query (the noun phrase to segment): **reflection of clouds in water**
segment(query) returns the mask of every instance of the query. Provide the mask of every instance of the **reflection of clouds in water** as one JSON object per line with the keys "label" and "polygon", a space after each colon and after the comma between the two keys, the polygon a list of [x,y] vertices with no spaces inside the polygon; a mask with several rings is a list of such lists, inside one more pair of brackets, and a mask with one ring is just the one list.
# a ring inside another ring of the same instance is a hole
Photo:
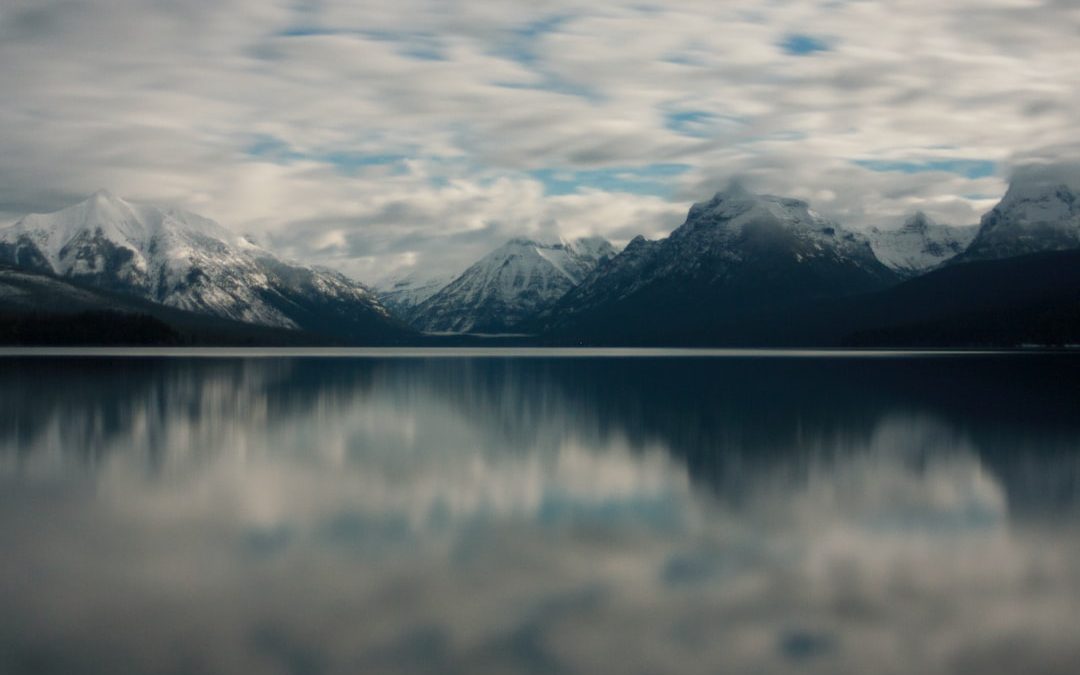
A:
{"label": "reflection of clouds in water", "polygon": [[912,533],[959,535],[969,531],[1000,527],[1005,519],[1007,507],[1005,496],[997,478],[986,471],[969,439],[956,434],[931,417],[885,416],[864,448],[835,459],[810,465],[805,472],[806,489],[784,500],[775,495],[762,495],[773,504],[785,504],[800,513],[813,513],[837,526],[854,527],[883,537],[894,534],[904,537]]}
{"label": "reflection of clouds in water", "polygon": [[[141,395],[111,402],[96,398],[54,406],[35,436],[1,436],[0,599],[0,666],[24,672],[535,672],[1072,672],[1080,656],[1071,631],[1080,598],[1080,544],[1069,519],[1015,522],[1001,477],[989,471],[970,432],[940,416],[877,405],[849,430],[840,417],[806,416],[778,437],[799,442],[789,454],[756,458],[754,449],[778,442],[754,423],[717,411],[718,437],[696,433],[703,444],[739,441],[740,458],[716,490],[702,489],[658,426],[642,436],[615,405],[589,407],[551,381],[512,380],[482,368],[452,370],[453,383],[425,379],[424,369],[366,370],[336,380],[283,370],[268,376],[250,365],[148,377]],[[38,459],[70,457],[74,429],[98,429],[93,465]],[[502,401],[497,413],[483,414],[491,397]],[[658,400],[657,420],[676,415]]]}

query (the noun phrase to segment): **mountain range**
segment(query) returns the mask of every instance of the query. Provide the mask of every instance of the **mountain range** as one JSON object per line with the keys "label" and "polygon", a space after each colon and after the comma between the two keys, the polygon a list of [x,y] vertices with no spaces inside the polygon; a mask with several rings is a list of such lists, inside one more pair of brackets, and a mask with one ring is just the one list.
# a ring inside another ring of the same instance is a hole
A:
{"label": "mountain range", "polygon": [[42,273],[82,286],[136,297],[176,309],[242,323],[321,334],[345,341],[393,341],[411,332],[383,306],[369,290],[335,271],[289,263],[205,217],[181,210],[131,203],[102,190],[83,201],[54,213],[28,215],[0,232],[0,263]]}
{"label": "mountain range", "polygon": [[[129,202],[103,191],[57,213],[29,215],[0,232],[0,320],[10,329],[0,331],[3,342],[57,340],[57,331],[91,336],[90,341],[273,344],[444,344],[448,333],[469,344],[469,335],[503,335],[508,344],[800,346],[1080,343],[1080,196],[1067,183],[1044,175],[1015,179],[1003,199],[974,227],[941,226],[918,212],[897,229],[850,230],[818,214],[805,201],[749,192],[736,183],[691,208],[684,223],[663,240],[633,239],[621,252],[605,239],[513,239],[456,275],[426,277],[416,273],[380,284],[374,291],[332,270],[289,262],[210,220],[185,211]],[[125,340],[120,325],[143,336]]]}

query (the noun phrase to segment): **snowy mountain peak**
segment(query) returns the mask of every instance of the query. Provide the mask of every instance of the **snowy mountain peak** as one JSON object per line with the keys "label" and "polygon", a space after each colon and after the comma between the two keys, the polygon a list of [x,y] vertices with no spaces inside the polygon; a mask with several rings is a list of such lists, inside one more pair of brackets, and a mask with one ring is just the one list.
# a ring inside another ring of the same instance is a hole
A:
{"label": "snowy mountain peak", "polygon": [[643,235],[638,235],[633,238],[619,254],[613,258],[621,264],[628,260],[635,260],[647,255],[656,246],[658,242],[646,239]]}
{"label": "snowy mountain peak", "polygon": [[634,238],[625,249],[537,318],[536,324],[550,331],[579,339],[634,340],[646,336],[662,341],[675,334],[699,337],[719,323],[739,324],[742,319],[755,317],[763,308],[796,307],[808,301],[880,289],[896,281],[898,276],[876,259],[866,238],[816,214],[804,200],[752,194],[736,182],[707,201],[692,205],[685,222],[665,239],[651,242],[642,237]]}
{"label": "snowy mountain peak", "polygon": [[430,332],[464,332],[497,333],[512,331],[514,326],[556,300],[582,281],[602,260],[615,254],[614,248],[605,240],[594,237],[569,240],[540,241],[519,237],[512,239],[471,266],[458,277],[420,304],[407,316],[415,326]]}
{"label": "snowy mountain peak", "polygon": [[521,237],[515,237],[509,240],[501,247],[488,255],[495,255],[500,251],[516,250],[520,251],[539,250],[566,251],[578,256],[594,257],[598,259],[615,253],[613,246],[604,238],[596,236],[589,236],[575,239],[569,239],[562,237],[539,237],[535,238]]}
{"label": "snowy mountain peak", "polygon": [[835,229],[835,225],[814,212],[804,200],[752,193],[738,183],[732,183],[727,189],[716,193],[712,199],[694,204],[691,208],[685,224],[672,235],[679,237],[679,230],[689,233],[701,229],[723,229],[737,234],[747,227],[777,226],[789,229],[810,230]]}
{"label": "snowy mountain peak", "polygon": [[808,208],[808,203],[802,200],[766,194],[755,193],[750,191],[738,181],[732,181],[726,188],[718,192],[708,201],[700,204],[706,205],[710,210],[726,205],[728,209],[741,207],[745,208],[757,206],[767,207],[771,205],[781,205],[787,208]]}
{"label": "snowy mountain peak", "polygon": [[[318,321],[320,330],[333,331],[343,326],[351,330],[386,321],[387,313],[362,286],[337,274],[289,264],[207,218],[178,209],[129,202],[102,189],[81,202],[52,213],[28,215],[0,233],[0,262],[60,276],[110,291],[131,294],[181,309],[253,323],[297,329]],[[332,324],[321,322],[326,311],[342,314]]]}
{"label": "snowy mountain peak", "polygon": [[539,246],[552,247],[561,245],[561,241],[544,242],[534,239],[523,237],[514,237],[507,241],[500,249],[512,249],[533,248]]}
{"label": "snowy mountain peak", "polygon": [[[565,277],[574,285],[580,281],[576,252],[571,245],[561,240],[547,243],[523,238],[515,238],[486,256],[472,267],[478,270],[500,270],[505,267],[512,268],[516,274],[533,275],[546,272],[548,268]],[[519,278],[515,278],[513,284],[509,285],[504,284],[492,289],[506,297],[512,296],[520,285]]]}
{"label": "snowy mountain peak", "polygon": [[1040,167],[1019,172],[999,204],[983,217],[979,231],[969,249],[957,260],[997,259],[1044,251],[1066,250],[1080,247],[1080,189],[1072,187],[1080,182],[1066,173],[1056,173],[1052,167]]}
{"label": "snowy mountain peak", "polygon": [[939,224],[920,211],[907,218],[899,229],[885,230],[871,227],[867,235],[875,256],[886,266],[905,277],[920,274],[941,265],[964,251],[975,236],[977,228],[973,226],[951,226]]}
{"label": "snowy mountain peak", "polygon": [[617,252],[611,243],[602,237],[596,236],[588,236],[576,239],[570,242],[570,246],[578,256],[598,262],[605,258],[613,257]]}
{"label": "snowy mountain peak", "polygon": [[674,231],[669,238],[671,246],[677,247],[683,256],[695,256],[706,250],[730,262],[765,254],[793,260],[800,264],[823,260],[835,260],[871,268],[877,264],[866,238],[862,235],[845,229],[812,210],[806,201],[765,194],[753,194],[736,182],[707,202],[698,203],[691,207],[685,223]]}
{"label": "snowy mountain peak", "polygon": [[1042,201],[1049,197],[1056,196],[1068,200],[1080,191],[1080,166],[1070,165],[1035,165],[1019,168],[1011,178],[1009,187],[999,206],[1006,207],[1020,201]]}
{"label": "snowy mountain peak", "polygon": [[130,257],[130,268],[145,272],[150,264],[147,255],[152,246],[164,238],[211,238],[226,246],[239,244],[240,239],[212,220],[174,208],[164,209],[149,205],[131,203],[102,189],[80,202],[54,212],[28,215],[0,234],[0,241],[32,243],[43,257],[51,272],[63,275],[93,273],[109,261],[88,255],[89,248],[106,249],[109,254]]}
{"label": "snowy mountain peak", "polygon": [[103,187],[98,189],[89,197],[87,201],[91,201],[101,203],[118,202],[122,200],[109,190]]}
{"label": "snowy mountain peak", "polygon": [[396,315],[407,321],[412,317],[417,307],[456,278],[459,274],[453,273],[430,274],[415,269],[405,273],[390,276],[375,284],[375,291],[380,301]]}
{"label": "snowy mountain peak", "polygon": [[1078,200],[1077,193],[1065,183],[1045,183],[1028,182],[1011,185],[996,210],[1007,211],[1016,217],[1023,218],[1023,223],[1039,223],[1062,224],[1064,220],[1075,214],[1074,206]]}
{"label": "snowy mountain peak", "polygon": [[901,231],[917,233],[926,233],[930,228],[937,224],[922,211],[918,211],[905,221],[901,228]]}
{"label": "snowy mountain peak", "polygon": [[715,193],[713,197],[707,201],[694,203],[691,207],[687,220],[690,221],[710,217],[717,219],[724,217],[731,217],[751,208],[760,203],[761,197],[746,190],[740,183],[732,182],[728,187]]}
{"label": "snowy mountain peak", "polygon": [[727,187],[716,192],[710,201],[718,202],[726,200],[729,201],[736,201],[741,199],[750,200],[755,200],[759,196],[746,189],[742,182],[737,179],[733,179],[728,183]]}
{"label": "snowy mountain peak", "polygon": [[[105,219],[123,217],[133,217],[133,205],[106,189],[102,188],[96,191],[83,200],[53,213],[65,213],[80,214],[87,219]],[[40,215],[50,215],[48,214],[36,214]]]}

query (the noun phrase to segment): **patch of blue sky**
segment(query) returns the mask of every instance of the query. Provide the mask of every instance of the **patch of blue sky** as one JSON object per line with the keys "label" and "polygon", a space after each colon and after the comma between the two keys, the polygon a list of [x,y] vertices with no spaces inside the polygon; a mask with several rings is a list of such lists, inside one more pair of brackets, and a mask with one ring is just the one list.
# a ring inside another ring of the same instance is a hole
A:
{"label": "patch of blue sky", "polygon": [[600,101],[602,97],[598,92],[568,80],[546,68],[537,49],[538,42],[546,35],[556,32],[574,17],[563,15],[555,15],[524,24],[509,32],[509,36],[494,51],[495,55],[521,64],[538,75],[536,81],[494,81],[493,85],[501,88],[539,90],[579,97],[594,102]]}
{"label": "patch of blue sky", "polygon": [[369,167],[382,166],[391,167],[396,175],[407,172],[405,162],[411,157],[403,154],[385,153],[378,153],[372,154],[356,152],[331,152],[323,154],[315,154],[310,157],[312,160],[332,165],[344,173],[355,173]]}
{"label": "patch of blue sky", "polygon": [[309,26],[299,25],[287,28],[273,34],[278,37],[299,37],[318,36],[337,35],[343,31],[314,26]]}
{"label": "patch of blue sky", "polygon": [[297,161],[311,161],[330,165],[343,173],[355,173],[369,167],[380,166],[390,166],[395,173],[403,173],[407,170],[405,163],[412,155],[397,153],[371,153],[342,151],[320,152],[302,152],[298,151],[282,140],[270,135],[258,135],[244,150],[250,156],[278,164],[290,164]]}
{"label": "patch of blue sky", "polygon": [[526,65],[533,65],[539,60],[536,51],[536,43],[547,34],[556,32],[572,18],[564,15],[554,15],[540,20],[527,23],[511,31],[510,38],[499,50],[500,55]]}
{"label": "patch of blue sky", "polygon": [[436,37],[428,33],[418,33],[382,31],[361,31],[360,34],[369,39],[394,43],[397,47],[398,53],[417,59],[441,61],[447,59],[443,49],[442,42]]}
{"label": "patch of blue sky", "polygon": [[742,125],[744,121],[737,117],[718,114],[702,110],[684,110],[665,113],[665,128],[681,135],[697,138],[712,137],[723,131]]}
{"label": "patch of blue sky", "polygon": [[691,165],[672,163],[659,163],[636,167],[615,167],[598,169],[572,170],[547,168],[530,171],[529,175],[543,183],[547,195],[560,195],[573,194],[586,189],[591,189],[609,192],[618,192],[667,198],[674,192],[676,178],[691,169]]}
{"label": "patch of blue sky", "polygon": [[419,60],[442,61],[448,60],[445,54],[438,46],[428,43],[419,43],[404,46],[398,51],[403,55]]}
{"label": "patch of blue sky", "polygon": [[549,74],[544,74],[537,81],[529,82],[495,81],[491,83],[493,86],[505,89],[536,90],[578,97],[593,102],[600,102],[603,97],[597,92],[586,87],[570,82]]}
{"label": "patch of blue sky", "polygon": [[780,42],[779,45],[784,52],[790,55],[797,56],[807,56],[816,53],[830,51],[832,47],[823,39],[809,35],[795,33],[786,35]]}
{"label": "patch of blue sky", "polygon": [[701,67],[706,65],[713,52],[712,46],[706,42],[698,39],[694,39],[686,42],[675,49],[660,57],[661,62],[682,65]]}
{"label": "patch of blue sky", "polygon": [[662,3],[639,3],[635,4],[632,4],[627,8],[640,14],[655,15],[664,14],[668,8]]}
{"label": "patch of blue sky", "polygon": [[941,159],[937,160],[915,161],[867,160],[855,160],[855,164],[877,172],[896,172],[910,174],[929,172],[940,172],[956,174],[971,179],[976,179],[990,177],[995,174],[997,167],[993,161],[964,159]]}
{"label": "patch of blue sky", "polygon": [[294,150],[282,140],[270,135],[258,135],[245,149],[246,154],[260,159],[264,159],[277,164],[286,164],[305,158],[302,154]]}
{"label": "patch of blue sky", "polygon": [[662,62],[679,65],[692,66],[700,67],[705,65],[705,61],[701,57],[685,52],[673,52],[660,58]]}
{"label": "patch of blue sky", "polygon": [[715,122],[716,115],[707,111],[694,110],[666,113],[665,127],[670,130],[683,135],[692,136],[701,136],[706,135]]}
{"label": "patch of blue sky", "polygon": [[356,36],[375,41],[394,43],[399,54],[417,59],[438,61],[447,60],[442,45],[436,37],[423,33],[337,29],[312,26],[298,25],[277,32],[274,36],[287,38],[304,37],[337,36]]}

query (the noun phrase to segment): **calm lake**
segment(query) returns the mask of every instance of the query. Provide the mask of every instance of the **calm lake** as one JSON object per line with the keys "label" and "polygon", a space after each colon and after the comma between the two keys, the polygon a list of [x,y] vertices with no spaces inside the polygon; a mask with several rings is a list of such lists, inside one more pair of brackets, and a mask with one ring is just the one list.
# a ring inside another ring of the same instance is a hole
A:
{"label": "calm lake", "polygon": [[1080,355],[937,355],[565,353],[529,352],[525,356],[370,352],[306,354],[211,352],[216,358],[143,355],[136,357],[8,354],[0,358],[0,673],[26,673],[621,673],[1077,673],[1080,663]]}

